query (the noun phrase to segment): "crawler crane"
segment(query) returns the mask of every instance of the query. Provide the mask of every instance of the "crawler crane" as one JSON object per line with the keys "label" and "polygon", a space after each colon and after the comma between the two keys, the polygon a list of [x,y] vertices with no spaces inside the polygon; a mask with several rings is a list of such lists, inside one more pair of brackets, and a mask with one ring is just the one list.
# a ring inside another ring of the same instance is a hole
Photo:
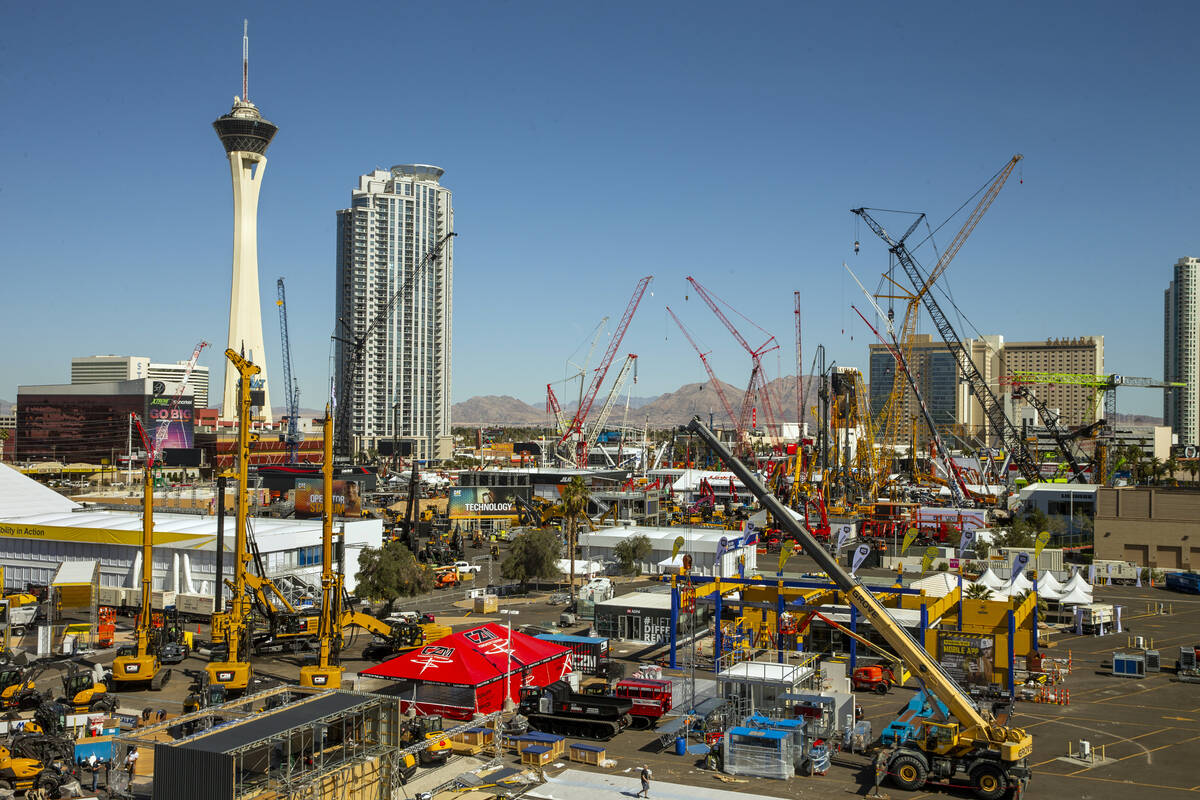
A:
{"label": "crawler crane", "polygon": [[986,800],[997,800],[1012,792],[1019,796],[1030,780],[1029,758],[1032,752],[1032,736],[1024,730],[999,724],[989,712],[979,709],[973,701],[893,618],[879,600],[855,577],[845,570],[764,486],[760,479],[728,450],[696,417],[687,428],[697,434],[801,545],[808,554],[884,638],[903,663],[922,684],[928,711],[906,720],[906,736],[890,742],[879,755],[876,767],[885,771],[896,786],[910,791],[919,789],[929,781],[967,781],[977,796]]}

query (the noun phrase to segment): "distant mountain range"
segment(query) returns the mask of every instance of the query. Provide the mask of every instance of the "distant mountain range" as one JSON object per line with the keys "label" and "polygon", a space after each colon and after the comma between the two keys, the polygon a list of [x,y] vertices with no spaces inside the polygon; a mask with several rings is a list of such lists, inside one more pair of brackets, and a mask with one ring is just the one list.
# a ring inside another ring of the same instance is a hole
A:
{"label": "distant mountain range", "polygon": [[9,401],[4,400],[0,398],[0,414],[10,414],[15,404]]}
{"label": "distant mountain range", "polygon": [[[651,427],[661,427],[686,423],[692,416],[699,415],[706,420],[711,411],[716,424],[729,425],[729,420],[720,398],[709,382],[687,384],[674,391],[654,397],[634,398],[630,401],[629,424],[639,426],[648,422]],[[452,406],[451,417],[454,425],[544,425],[549,419],[544,404],[532,405],[510,396],[485,396],[472,398]],[[771,382],[769,391],[777,406],[781,421],[795,422],[797,405],[795,376],[788,376]],[[722,390],[734,414],[739,414],[744,391],[722,381]],[[610,424],[625,418],[625,403],[621,400],[611,413]],[[807,393],[815,399],[816,377],[806,375]],[[765,420],[765,410],[759,406],[756,414],[760,426]],[[573,402],[564,408],[564,414],[569,417],[577,404]],[[810,408],[814,400],[805,400]]]}

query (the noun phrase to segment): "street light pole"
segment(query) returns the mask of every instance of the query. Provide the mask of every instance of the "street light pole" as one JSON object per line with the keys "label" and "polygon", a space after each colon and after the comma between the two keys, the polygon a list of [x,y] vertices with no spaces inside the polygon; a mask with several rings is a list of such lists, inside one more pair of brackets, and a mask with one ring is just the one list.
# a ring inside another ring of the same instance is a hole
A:
{"label": "street light pole", "polygon": [[515,705],[511,693],[511,674],[512,626],[512,616],[519,614],[519,610],[513,609],[499,609],[499,613],[505,616],[508,635],[508,639],[505,650],[506,654],[505,687],[505,705],[511,704]]}

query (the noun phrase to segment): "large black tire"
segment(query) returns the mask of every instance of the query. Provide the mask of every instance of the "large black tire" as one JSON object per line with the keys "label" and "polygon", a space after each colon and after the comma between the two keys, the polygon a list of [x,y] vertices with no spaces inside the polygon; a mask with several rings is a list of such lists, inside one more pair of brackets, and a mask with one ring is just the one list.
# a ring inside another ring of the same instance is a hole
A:
{"label": "large black tire", "polygon": [[874,687],[873,691],[878,695],[886,695],[888,692],[888,686],[886,682],[881,682]]}
{"label": "large black tire", "polygon": [[970,782],[976,796],[985,800],[998,800],[1006,795],[1008,788],[1008,775],[999,764],[984,763],[976,766],[970,771]]}
{"label": "large black tire", "polygon": [[922,761],[917,756],[907,753],[900,753],[889,762],[888,771],[892,781],[899,788],[911,791],[919,790],[925,783],[927,776],[927,769]]}

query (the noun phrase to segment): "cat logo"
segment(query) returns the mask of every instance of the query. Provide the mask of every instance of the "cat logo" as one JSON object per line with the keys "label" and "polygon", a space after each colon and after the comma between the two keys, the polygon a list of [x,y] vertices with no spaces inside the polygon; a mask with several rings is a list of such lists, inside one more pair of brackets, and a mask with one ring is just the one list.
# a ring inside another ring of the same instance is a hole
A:
{"label": "cat logo", "polygon": [[231,682],[234,678],[234,673],[231,671],[218,671],[217,674],[217,682]]}
{"label": "cat logo", "polygon": [[476,644],[482,644],[488,641],[494,640],[499,638],[495,633],[485,628],[481,628],[463,633],[463,637]]}
{"label": "cat logo", "polygon": [[140,669],[140,665],[137,663],[127,663],[124,667],[125,673],[137,673]]}

